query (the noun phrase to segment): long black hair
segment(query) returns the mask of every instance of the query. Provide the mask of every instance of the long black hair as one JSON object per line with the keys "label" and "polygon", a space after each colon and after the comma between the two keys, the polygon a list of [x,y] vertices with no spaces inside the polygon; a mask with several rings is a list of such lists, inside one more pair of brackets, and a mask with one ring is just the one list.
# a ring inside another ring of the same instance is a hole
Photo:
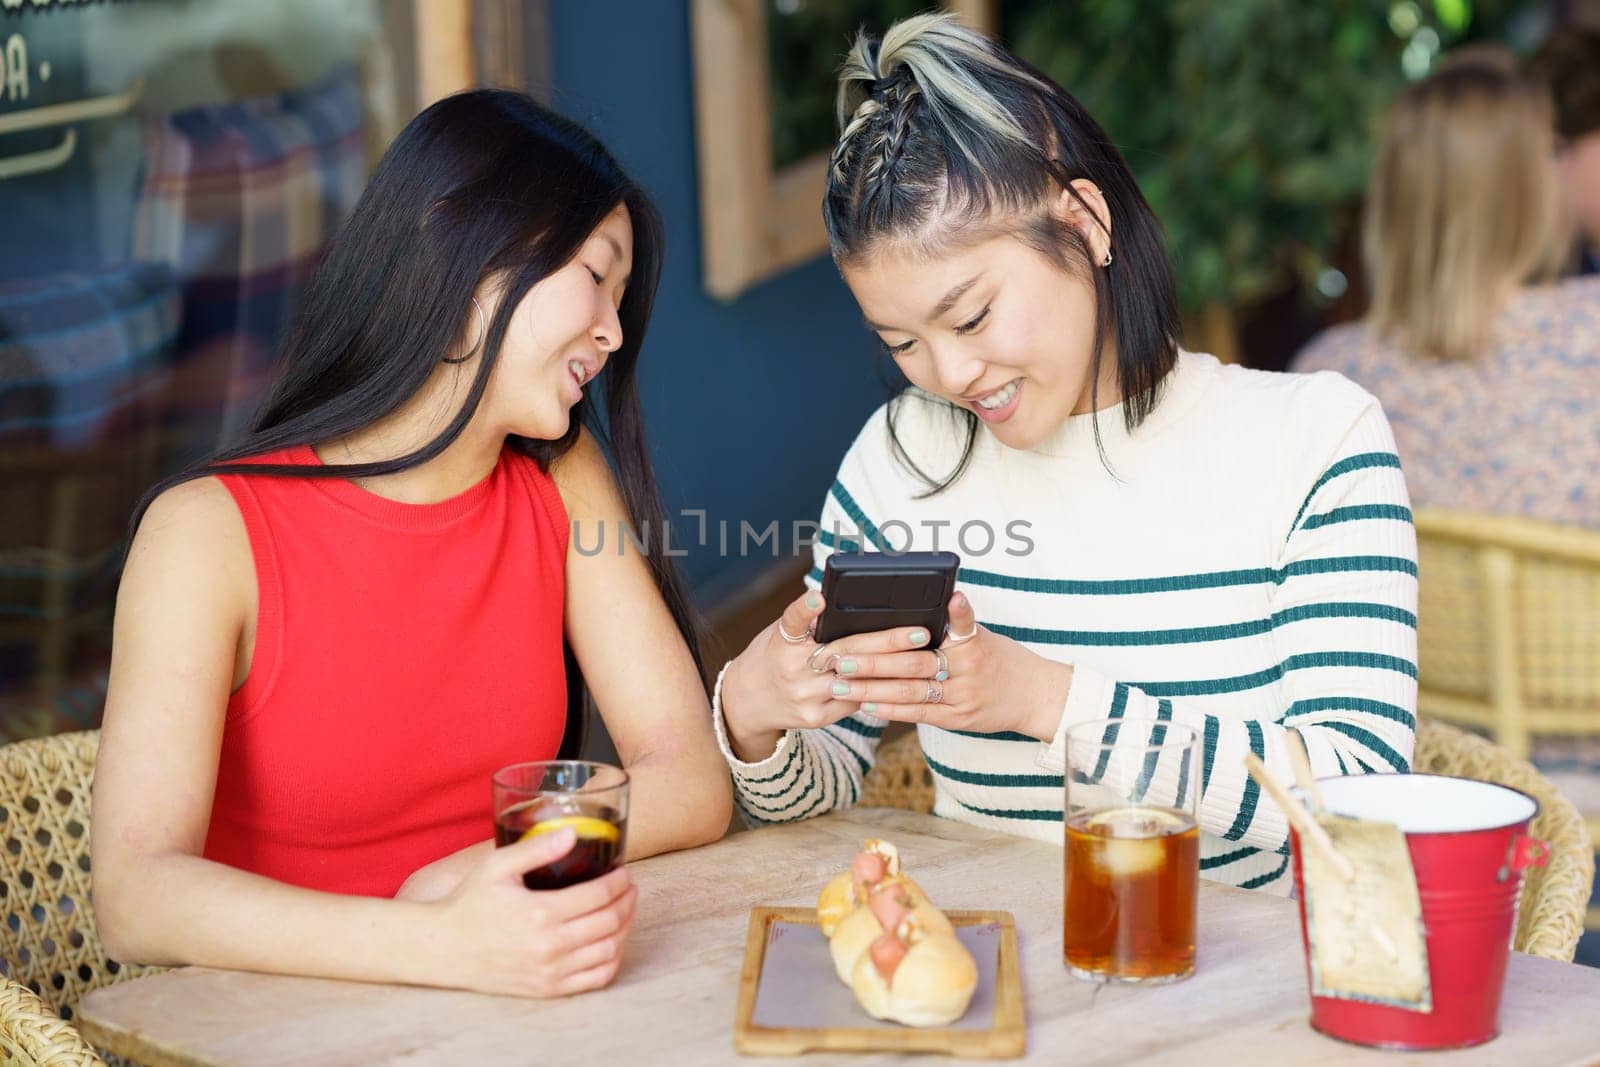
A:
{"label": "long black hair", "polygon": [[[823,210],[834,258],[843,265],[869,255],[885,242],[910,241],[931,250],[982,231],[991,212],[1013,212],[1025,217],[1018,237],[1068,271],[1085,275],[1094,287],[1096,312],[1090,408],[1097,403],[1103,344],[1113,330],[1117,339],[1116,366],[1126,428],[1132,432],[1154,408],[1164,376],[1175,366],[1180,329],[1173,276],[1160,225],[1112,140],[1072,96],[1030,65],[946,14],[918,15],[892,25],[881,39],[861,33],[840,70],[837,109],[841,132],[832,156]],[[1110,234],[1114,222],[1114,265],[1092,263],[1088,245],[1078,229],[1037,208],[1063,189]],[[899,458],[936,493],[957,480],[970,461],[978,420],[970,411],[944,404],[964,422],[965,446],[953,471],[941,480],[928,475],[907,455],[894,430],[899,397],[889,405],[889,431]],[[1098,186],[1112,219],[1101,219],[1070,184],[1081,177]],[[1097,419],[1093,421],[1096,442],[1105,460]]]}
{"label": "long black hair", "polygon": [[[623,342],[607,359],[597,383],[605,395],[603,416],[586,392],[574,408],[567,433],[553,441],[511,436],[507,444],[533,458],[543,470],[573,446],[585,425],[610,454],[631,522],[646,534],[640,541],[654,580],[703,675],[695,621],[675,569],[650,530],[663,528],[662,511],[643,431],[636,367],[659,280],[663,238],[660,216],[647,196],[591,133],[515,91],[482,89],[439,100],[412,120],[383,155],[353,213],[327,250],[305,293],[303,310],[291,324],[269,393],[243,439],[152,488],[139,503],[131,525],[135,531],[153,498],[179,483],[216,474],[309,478],[366,478],[409,470],[443,453],[468,425],[486,389],[512,315],[528,289],[566,264],[617,205],[627,206],[633,233],[633,267],[619,312]],[[472,294],[487,277],[504,276],[504,295],[487,326],[481,359],[462,409],[436,438],[410,454],[379,462],[307,466],[242,462],[283,448],[327,442],[363,429],[400,408],[422,388],[473,314]]]}

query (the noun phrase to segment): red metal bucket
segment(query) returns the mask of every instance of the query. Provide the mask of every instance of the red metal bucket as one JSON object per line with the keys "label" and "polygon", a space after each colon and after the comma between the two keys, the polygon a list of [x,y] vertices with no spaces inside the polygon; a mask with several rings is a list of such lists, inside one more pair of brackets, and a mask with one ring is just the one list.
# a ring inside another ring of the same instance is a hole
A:
{"label": "red metal bucket", "polygon": [[[1352,1000],[1312,996],[1312,1027],[1330,1036],[1363,1045],[1412,1050],[1455,1048],[1481,1044],[1497,1037],[1499,1008],[1525,868],[1545,863],[1547,846],[1526,832],[1539,807],[1533,797],[1501,785],[1441,776],[1409,774],[1357,776],[1318,780],[1326,808],[1337,814],[1397,823],[1404,832],[1416,876],[1426,937],[1433,1011],[1426,1013]],[[1305,924],[1299,840],[1291,833],[1294,877],[1305,941]]]}

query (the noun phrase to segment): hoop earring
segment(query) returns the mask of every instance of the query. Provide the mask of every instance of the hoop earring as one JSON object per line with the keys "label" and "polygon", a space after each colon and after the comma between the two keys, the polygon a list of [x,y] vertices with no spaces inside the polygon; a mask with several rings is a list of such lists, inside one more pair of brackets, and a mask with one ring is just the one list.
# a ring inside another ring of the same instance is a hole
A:
{"label": "hoop earring", "polygon": [[460,364],[469,361],[485,340],[487,331],[485,318],[480,303],[474,295],[471,300],[477,314],[480,326],[480,338],[478,343],[473,346],[466,355],[459,357],[442,357],[441,362],[449,364]]}

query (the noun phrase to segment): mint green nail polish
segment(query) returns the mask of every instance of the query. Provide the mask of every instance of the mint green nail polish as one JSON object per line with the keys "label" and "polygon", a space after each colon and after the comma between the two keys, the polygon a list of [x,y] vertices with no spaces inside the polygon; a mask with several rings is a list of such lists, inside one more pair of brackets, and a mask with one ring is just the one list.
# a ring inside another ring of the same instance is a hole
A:
{"label": "mint green nail polish", "polygon": [[855,673],[859,670],[859,666],[856,660],[852,659],[844,659],[840,661],[838,668],[839,672],[843,674],[851,674]]}
{"label": "mint green nail polish", "polygon": [[847,696],[850,691],[849,685],[843,682],[835,682],[832,687],[833,696]]}
{"label": "mint green nail polish", "polygon": [[805,604],[807,608],[814,610],[820,606],[821,602],[819,597],[815,593],[806,595]]}
{"label": "mint green nail polish", "polygon": [[876,713],[878,709],[876,703],[872,702],[866,702],[861,705],[861,710],[870,713]]}
{"label": "mint green nail polish", "polygon": [[910,632],[908,636],[909,642],[913,645],[921,645],[926,643],[928,639],[927,632],[921,629],[915,629]]}

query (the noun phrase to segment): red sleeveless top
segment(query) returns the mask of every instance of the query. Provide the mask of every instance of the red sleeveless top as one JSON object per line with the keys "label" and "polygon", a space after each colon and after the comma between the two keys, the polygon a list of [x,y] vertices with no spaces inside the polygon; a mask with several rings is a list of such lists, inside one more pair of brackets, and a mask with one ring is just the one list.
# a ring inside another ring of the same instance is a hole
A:
{"label": "red sleeveless top", "polygon": [[[205,857],[292,884],[340,893],[391,896],[414,869],[493,835],[490,777],[507,763],[556,757],[565,724],[566,692],[562,645],[567,518],[557,488],[531,459],[507,448],[488,478],[452,499],[424,506],[385,500],[345,480],[222,475],[244,519],[254,559],[259,595],[255,647],[246,683],[229,699]],[[262,456],[258,462],[320,463],[310,446]]]}

